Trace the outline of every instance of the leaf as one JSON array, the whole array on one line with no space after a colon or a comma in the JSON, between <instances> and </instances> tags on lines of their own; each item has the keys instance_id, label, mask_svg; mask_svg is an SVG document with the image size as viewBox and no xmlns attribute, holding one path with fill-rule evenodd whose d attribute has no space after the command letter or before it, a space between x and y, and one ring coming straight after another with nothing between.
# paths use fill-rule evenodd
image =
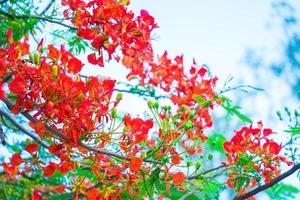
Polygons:
<instances>
[{"instance_id":1,"label":"leaf","mask_svg":"<svg viewBox=\"0 0 300 200\"><path fill-rule=\"evenodd\" d=\"M250 118L243 114L239 112L240 107L239 106L235 106L231 105L231 99L230 101L229 99L225 97L223 98L224 102L222 105L222 107L229 113L227 114L234 115L240 119L242 121L248 123L253 123L253 122Z\"/></svg>"},{"instance_id":2,"label":"leaf","mask_svg":"<svg viewBox=\"0 0 300 200\"><path fill-rule=\"evenodd\" d=\"M285 130L285 132L290 133L293 135L297 135L300 134L300 127L291 127L291 129L289 130Z\"/></svg>"},{"instance_id":3,"label":"leaf","mask_svg":"<svg viewBox=\"0 0 300 200\"><path fill-rule=\"evenodd\" d=\"M292 185L281 183L279 183L277 184L265 191L269 197L273 200L283 200L292 199L296 199L296 198L299 194L300 190L296 187Z\"/></svg>"},{"instance_id":4,"label":"leaf","mask_svg":"<svg viewBox=\"0 0 300 200\"><path fill-rule=\"evenodd\" d=\"M210 148L211 149L217 151L221 153L225 153L223 146L223 144L226 140L226 138L221 134L217 133L213 133L209 138L208 140L208 144Z\"/></svg>"},{"instance_id":5,"label":"leaf","mask_svg":"<svg viewBox=\"0 0 300 200\"><path fill-rule=\"evenodd\" d=\"M194 100L198 102L201 106L201 107L205 108L209 107L212 103L212 101L207 101L200 96L201 95L194 94L192 97Z\"/></svg>"}]
</instances>

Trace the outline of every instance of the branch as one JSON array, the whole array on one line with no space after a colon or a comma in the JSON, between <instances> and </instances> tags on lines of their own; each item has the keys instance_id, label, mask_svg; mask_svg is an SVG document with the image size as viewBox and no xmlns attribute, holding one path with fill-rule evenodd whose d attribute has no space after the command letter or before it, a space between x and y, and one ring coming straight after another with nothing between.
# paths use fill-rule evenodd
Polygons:
<instances>
[{"instance_id":1,"label":"branch","mask_svg":"<svg viewBox=\"0 0 300 200\"><path fill-rule=\"evenodd\" d=\"M6 143L4 135L4 133L1 123L0 125L0 138L2 145L5 145Z\"/></svg>"},{"instance_id":2,"label":"branch","mask_svg":"<svg viewBox=\"0 0 300 200\"><path fill-rule=\"evenodd\" d=\"M157 99L168 98L169 98L169 97L161 95L157 96L141 92L142 93L137 92L129 91L131 90L119 89L115 88L114 91L127 93L134 94L138 95L142 97L149 97L153 98L157 100Z\"/></svg>"},{"instance_id":3,"label":"branch","mask_svg":"<svg viewBox=\"0 0 300 200\"><path fill-rule=\"evenodd\" d=\"M67 28L73 29L77 29L78 28L62 23L63 22L53 20L46 17L39 16L37 15L33 16L25 15L13 15L9 13L3 12L5 11L0 10L0 15L3 15L11 19L36 19L45 21L56 24L63 26Z\"/></svg>"},{"instance_id":4,"label":"branch","mask_svg":"<svg viewBox=\"0 0 300 200\"><path fill-rule=\"evenodd\" d=\"M20 130L30 137L42 146L46 148L48 148L48 145L44 143L41 139L34 134L29 131L24 127L17 122L13 117L2 109L0 109L0 114L5 116L7 118Z\"/></svg>"},{"instance_id":5,"label":"branch","mask_svg":"<svg viewBox=\"0 0 300 200\"><path fill-rule=\"evenodd\" d=\"M213 168L210 169L206 171L200 173L196 175L188 177L187 179L190 180L196 179L203 175L217 170L221 169L225 167L227 167L230 165L223 165Z\"/></svg>"},{"instance_id":6,"label":"branch","mask_svg":"<svg viewBox=\"0 0 300 200\"><path fill-rule=\"evenodd\" d=\"M44 15L51 7L52 5L55 1L56 0L50 0L48 4L44 9L39 15L40 16Z\"/></svg>"},{"instance_id":7,"label":"branch","mask_svg":"<svg viewBox=\"0 0 300 200\"><path fill-rule=\"evenodd\" d=\"M81 141L77 143L79 144L78 145L88 150L92 151L96 153L100 153L108 156L117 158L130 161L131 159L127 157L111 152L103 150L97 149L88 145L81 142ZM62 134L57 130L47 125L44 125L46 129L52 133L60 138L61 138L67 142L71 143L71 142L66 136ZM31 116L28 112L24 111L23 111L20 113L30 121L37 124L38 120ZM13 103L7 98L5 97L1 99L7 106L10 110L13 105ZM161 164L159 161L153 160L149 160L145 159L144 162L150 163Z\"/></svg>"},{"instance_id":8,"label":"branch","mask_svg":"<svg viewBox=\"0 0 300 200\"><path fill-rule=\"evenodd\" d=\"M264 185L260 186L253 190L247 193L240 196L238 196L234 197L234 200L244 200L261 192L269 188L286 178L291 175L295 172L300 169L300 163L299 163L295 165L291 168L291 169L277 177L270 182Z\"/></svg>"}]
</instances>

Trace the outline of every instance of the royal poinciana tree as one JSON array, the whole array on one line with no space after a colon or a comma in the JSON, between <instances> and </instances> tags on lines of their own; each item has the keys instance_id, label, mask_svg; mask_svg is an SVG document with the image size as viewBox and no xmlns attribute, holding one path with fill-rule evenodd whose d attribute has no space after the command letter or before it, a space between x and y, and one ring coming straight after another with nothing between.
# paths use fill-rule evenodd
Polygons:
<instances>
[{"instance_id":1,"label":"royal poinciana tree","mask_svg":"<svg viewBox=\"0 0 300 200\"><path fill-rule=\"evenodd\" d=\"M293 145L299 131L298 124L290 128L291 140L286 144L274 140L275 131L264 127L261 121L254 123L238 111L224 95L222 91L216 90L217 78L209 74L207 67L199 65L194 61L191 67L184 66L182 55L171 59L166 52L158 56L153 52L151 34L158 26L154 18L145 9L136 14L129 9L129 0L64 0L60 2L52 0L41 5L34 1L1 0L0 5L1 34L0 45L0 70L1 86L0 97L3 105L0 110L2 124L0 133L2 145L13 153L7 158L2 160L0 199L158 199L217 198L222 190L229 188L235 191L235 199L254 199L253 195L268 189L298 170L300 166L297 162L297 146ZM138 83L138 90L123 90L147 97L148 117L142 118L129 113L119 114L118 105L123 99L116 86L117 81L105 76L83 76L81 72L84 65L92 65L96 68L108 67L110 60L117 61L128 70L128 83ZM229 113L235 115L245 122L245 126L234 132L232 139L227 141L210 138L207 132L214 125L211 115L215 107L223 107ZM40 29L52 23L59 31L51 30L53 35L63 38L72 33L72 38L58 44L46 43L38 34ZM9 143L12 130L26 135L17 145ZM215 147L226 153L221 161L212 154ZM160 97L169 100L167 104L161 103ZM284 156L285 147L292 151ZM89 49L88 53L81 54L85 48ZM282 167L286 168L287 172L282 172ZM159 91L160 96L156 95L155 91Z\"/></svg>"}]
</instances>

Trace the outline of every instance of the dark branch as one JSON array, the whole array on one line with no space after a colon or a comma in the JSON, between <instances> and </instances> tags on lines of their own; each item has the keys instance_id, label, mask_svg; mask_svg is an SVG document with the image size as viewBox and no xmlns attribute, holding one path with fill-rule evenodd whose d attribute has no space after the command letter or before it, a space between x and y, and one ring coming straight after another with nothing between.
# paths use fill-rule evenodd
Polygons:
<instances>
[{"instance_id":1,"label":"dark branch","mask_svg":"<svg viewBox=\"0 0 300 200\"><path fill-rule=\"evenodd\" d=\"M95 148L81 142L79 142L78 145L86 149L87 149L96 153L100 153L108 156L117 158L130 161L131 159L127 157L111 152L98 149ZM62 134L57 130L47 125L45 125L45 128L52 133L60 138L61 138L67 142L71 143L71 142L66 136ZM24 111L23 111L20 113L30 121L37 124L38 120L31 116L28 112ZM13 105L13 103L7 98L5 97L1 99L7 106L10 110ZM143 160L144 162L151 163L160 164L160 162L155 160Z\"/></svg>"},{"instance_id":2,"label":"dark branch","mask_svg":"<svg viewBox=\"0 0 300 200\"><path fill-rule=\"evenodd\" d=\"M24 127L17 122L13 117L2 109L0 109L0 114L4 116L9 120L20 130L30 137L42 146L46 148L48 148L48 145L44 143L41 139L34 134L29 131Z\"/></svg>"},{"instance_id":3,"label":"dark branch","mask_svg":"<svg viewBox=\"0 0 300 200\"><path fill-rule=\"evenodd\" d=\"M56 0L50 0L48 4L44 9L39 15L39 16L43 16L51 7L52 5L55 1Z\"/></svg>"},{"instance_id":4,"label":"dark branch","mask_svg":"<svg viewBox=\"0 0 300 200\"><path fill-rule=\"evenodd\" d=\"M291 175L295 172L300 169L300 163L299 163L295 165L291 168L291 169L277 177L270 182L264 185L260 186L253 190L247 193L240 196L237 196L233 199L236 200L244 200L261 192L269 188L286 178Z\"/></svg>"},{"instance_id":5,"label":"dark branch","mask_svg":"<svg viewBox=\"0 0 300 200\"><path fill-rule=\"evenodd\" d=\"M56 24L63 26L67 28L74 29L75 29L77 28L63 23L62 22L53 20L49 18L35 15L36 16L22 15L13 15L5 12L1 10L0 11L0 15L3 15L11 19L36 19L40 20L45 21Z\"/></svg>"},{"instance_id":6,"label":"dark branch","mask_svg":"<svg viewBox=\"0 0 300 200\"><path fill-rule=\"evenodd\" d=\"M5 145L6 143L4 135L4 130L3 132L2 124L0 124L0 138L2 145Z\"/></svg>"}]
</instances>

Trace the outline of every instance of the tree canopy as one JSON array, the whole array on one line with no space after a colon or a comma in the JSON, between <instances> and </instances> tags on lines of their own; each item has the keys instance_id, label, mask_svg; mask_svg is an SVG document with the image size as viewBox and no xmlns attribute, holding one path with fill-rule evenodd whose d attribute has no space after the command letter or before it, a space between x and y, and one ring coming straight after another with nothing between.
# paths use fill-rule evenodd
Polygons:
<instances>
[{"instance_id":1,"label":"tree canopy","mask_svg":"<svg viewBox=\"0 0 300 200\"><path fill-rule=\"evenodd\" d=\"M218 78L211 74L207 66L199 64L194 60L191 66L185 66L182 55L171 58L167 51L157 56L152 46L152 34L159 27L154 18L146 9L136 13L129 8L130 0L69 0L41 2L37 1L0 0L0 99L4 104L0 108L1 123L0 136L3 147L12 154L8 156L3 155L0 177L0 199L186 199L218 199L222 191L229 189L229 193L235 199L254 199L254 195L264 191L275 199L293 197L299 192L298 188L279 182L299 170L300 166L297 146L300 130L298 122L299 112L289 113L290 120L286 133L291 138L285 145L273 138L277 133L270 128L264 126L262 121L254 122L241 112L239 107L233 104L225 92L233 88L216 89ZM222 134L209 134L208 130L214 126L212 114L218 106L243 122L244 126L235 131L233 137L229 140ZM85 76L81 70L88 65L100 68L106 67L113 62L118 63L127 69L125 89L118 89L119 82L106 76ZM143 96L148 112L144 117L131 115L130 109L120 112L118 105L124 100L122 93Z\"/></svg>"}]
</instances>

